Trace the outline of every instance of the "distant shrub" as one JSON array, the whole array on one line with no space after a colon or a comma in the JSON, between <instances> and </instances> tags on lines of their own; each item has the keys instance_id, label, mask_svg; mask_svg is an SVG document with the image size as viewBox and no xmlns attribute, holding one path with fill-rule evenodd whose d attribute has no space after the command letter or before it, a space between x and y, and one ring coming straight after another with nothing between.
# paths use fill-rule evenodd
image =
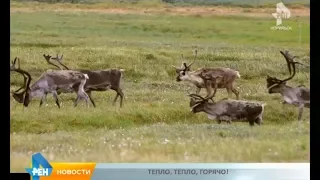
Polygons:
<instances>
[{"instance_id":1,"label":"distant shrub","mask_svg":"<svg viewBox=\"0 0 320 180\"><path fill-rule=\"evenodd\" d=\"M250 7L254 7L265 6L274 5L277 3L279 3L279 0L162 0L162 2L167 3L178 5L226 5L233 6ZM311 5L310 4L310 0L284 0L283 3L289 5L293 4L297 4L307 6Z\"/></svg>"},{"instance_id":2,"label":"distant shrub","mask_svg":"<svg viewBox=\"0 0 320 180\"><path fill-rule=\"evenodd\" d=\"M161 2L174 5L192 6L197 5L197 6L216 5L238 6L245 7L252 7L271 6L275 6L276 3L279 3L279 0L160 0L148 0L150 1L157 2ZM57 3L82 3L86 4L101 3L101 2L108 3L128 3L137 4L141 2L146 2L146 0L13 0L16 1L21 2L34 1L38 2ZM310 0L283 0L283 3L290 6L291 5L303 5L307 7L311 6L310 5Z\"/></svg>"},{"instance_id":3,"label":"distant shrub","mask_svg":"<svg viewBox=\"0 0 320 180\"><path fill-rule=\"evenodd\" d=\"M89 0L16 0L14 1L21 2L28 2L33 1L38 2L53 3L82 3L87 1L90 2Z\"/></svg>"}]
</instances>

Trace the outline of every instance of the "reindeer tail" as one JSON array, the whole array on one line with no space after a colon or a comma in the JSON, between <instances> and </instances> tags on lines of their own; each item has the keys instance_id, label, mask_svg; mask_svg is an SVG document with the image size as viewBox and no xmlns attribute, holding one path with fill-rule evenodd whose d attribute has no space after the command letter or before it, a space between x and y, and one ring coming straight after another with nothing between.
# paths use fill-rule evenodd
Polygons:
<instances>
[{"instance_id":1,"label":"reindeer tail","mask_svg":"<svg viewBox=\"0 0 320 180\"><path fill-rule=\"evenodd\" d=\"M236 75L238 79L239 78L241 77L239 71L236 71Z\"/></svg>"},{"instance_id":2,"label":"reindeer tail","mask_svg":"<svg viewBox=\"0 0 320 180\"><path fill-rule=\"evenodd\" d=\"M119 70L121 73L121 77L123 77L125 69L119 69Z\"/></svg>"}]
</instances>

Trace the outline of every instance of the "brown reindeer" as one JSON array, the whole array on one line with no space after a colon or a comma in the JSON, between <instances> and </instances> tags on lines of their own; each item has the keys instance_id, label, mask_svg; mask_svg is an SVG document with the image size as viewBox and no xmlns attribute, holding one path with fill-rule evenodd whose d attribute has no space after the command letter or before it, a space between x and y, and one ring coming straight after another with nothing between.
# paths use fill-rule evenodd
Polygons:
<instances>
[{"instance_id":1,"label":"brown reindeer","mask_svg":"<svg viewBox=\"0 0 320 180\"><path fill-rule=\"evenodd\" d=\"M46 99L47 93L52 93L53 96L58 107L60 108L60 104L57 95L57 91L60 90L66 92L77 92L77 98L75 102L74 106L77 106L79 99L85 99L87 106L89 98L83 88L88 78L88 75L77 71L69 70L58 70L49 72L45 72L41 75L37 81L36 81L30 86L32 78L30 74L26 71L20 68L20 60L17 56L10 67L10 71L14 71L19 73L24 76L24 85L19 89L13 92L13 97L17 102L22 103L26 108L34 97L41 97L40 106L41 107L43 103ZM24 90L21 92L17 92L21 89ZM16 64L18 61L18 67Z\"/></svg>"},{"instance_id":2,"label":"brown reindeer","mask_svg":"<svg viewBox=\"0 0 320 180\"><path fill-rule=\"evenodd\" d=\"M124 70L122 69L118 69L96 70L87 70L79 69L81 70L76 70L85 73L89 76L89 78L84 88L90 99L90 100L94 107L96 107L95 103L91 95L92 90L93 91L106 91L110 89L114 90L117 93L115 99L114 97L113 105L115 104L119 96L120 98L120 107L122 107L123 103L124 94L120 86L121 80ZM45 55L43 55L48 64L50 64L61 69L59 66L51 62L50 60L54 60L56 61L62 66L66 69L70 69L68 67L61 62L63 57L63 55L54 57L52 59L52 56L43 54Z\"/></svg>"},{"instance_id":3,"label":"brown reindeer","mask_svg":"<svg viewBox=\"0 0 320 180\"><path fill-rule=\"evenodd\" d=\"M181 66L180 68L176 67L172 65L176 70L176 81L183 81L188 82L196 86L197 88L196 94L199 94L202 88L205 88L204 79L210 79L221 75L222 79L217 85L218 90L219 89L224 88L227 90L229 99L231 97L231 93L234 93L236 95L236 99L239 99L239 91L235 88L234 87L234 83L236 79L240 78L240 74L238 71L228 68L221 67L211 68L199 68L198 70L192 71L191 70L191 65L195 62L197 55L197 50L195 50L195 57L193 61L188 65L184 62ZM210 86L215 87L215 83ZM183 58L183 54L181 57Z\"/></svg>"},{"instance_id":4,"label":"brown reindeer","mask_svg":"<svg viewBox=\"0 0 320 180\"><path fill-rule=\"evenodd\" d=\"M210 86L211 83L215 84L214 91L210 91L208 97L204 98L197 94L189 94L190 98L191 97L189 105L191 109L190 110L194 113L205 112L208 116L209 119L213 120L217 120L219 124L223 121L225 121L230 124L232 120L233 121L248 121L250 126L254 126L254 122L259 125L262 123L263 119L262 117L264 112L264 108L265 104L264 103L249 101L224 99L217 101L210 102L207 100L211 99L215 96L217 88L217 84L221 81L222 77L218 76L205 81L205 86Z\"/></svg>"}]
</instances>

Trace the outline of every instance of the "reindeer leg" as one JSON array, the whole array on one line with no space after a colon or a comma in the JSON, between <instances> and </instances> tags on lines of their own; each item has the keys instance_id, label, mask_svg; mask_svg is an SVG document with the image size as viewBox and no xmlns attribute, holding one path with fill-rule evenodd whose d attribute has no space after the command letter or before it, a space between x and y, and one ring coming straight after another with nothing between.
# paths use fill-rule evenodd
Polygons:
<instances>
[{"instance_id":1,"label":"reindeer leg","mask_svg":"<svg viewBox=\"0 0 320 180\"><path fill-rule=\"evenodd\" d=\"M226 99L230 99L231 95L232 96L231 92L232 94L232 89L229 87L226 88L228 94L228 98Z\"/></svg>"},{"instance_id":2,"label":"reindeer leg","mask_svg":"<svg viewBox=\"0 0 320 180\"><path fill-rule=\"evenodd\" d=\"M298 121L300 121L302 117L304 106L304 104L300 104L299 107Z\"/></svg>"},{"instance_id":3,"label":"reindeer leg","mask_svg":"<svg viewBox=\"0 0 320 180\"><path fill-rule=\"evenodd\" d=\"M236 99L239 100L239 92L236 88L232 87L231 91L236 95Z\"/></svg>"},{"instance_id":4,"label":"reindeer leg","mask_svg":"<svg viewBox=\"0 0 320 180\"><path fill-rule=\"evenodd\" d=\"M232 123L231 119L232 121L232 118L227 116L223 116L219 119L222 120L226 121L226 123L230 125Z\"/></svg>"},{"instance_id":5,"label":"reindeer leg","mask_svg":"<svg viewBox=\"0 0 320 180\"><path fill-rule=\"evenodd\" d=\"M197 87L196 94L199 94L201 90L201 88ZM212 102L214 102L213 97L211 98Z\"/></svg>"},{"instance_id":6,"label":"reindeer leg","mask_svg":"<svg viewBox=\"0 0 320 180\"><path fill-rule=\"evenodd\" d=\"M212 102L214 102L213 97L211 99ZM201 89L200 88L200 90L201 90Z\"/></svg>"},{"instance_id":7,"label":"reindeer leg","mask_svg":"<svg viewBox=\"0 0 320 180\"><path fill-rule=\"evenodd\" d=\"M120 88L119 94L120 92L119 96L120 94L120 107L124 106L123 105L123 101L124 95L121 89Z\"/></svg>"},{"instance_id":8,"label":"reindeer leg","mask_svg":"<svg viewBox=\"0 0 320 180\"><path fill-rule=\"evenodd\" d=\"M89 108L89 102L88 104L89 98L85 98L87 108L88 106Z\"/></svg>"},{"instance_id":9,"label":"reindeer leg","mask_svg":"<svg viewBox=\"0 0 320 180\"><path fill-rule=\"evenodd\" d=\"M74 107L76 107L80 99L80 97L78 95L76 99L74 102Z\"/></svg>"},{"instance_id":10,"label":"reindeer leg","mask_svg":"<svg viewBox=\"0 0 320 180\"><path fill-rule=\"evenodd\" d=\"M282 101L281 103L282 105L282 109L286 109L285 108L288 103L286 101Z\"/></svg>"},{"instance_id":11,"label":"reindeer leg","mask_svg":"<svg viewBox=\"0 0 320 180\"><path fill-rule=\"evenodd\" d=\"M94 107L96 107L95 103L91 96L91 91L88 91L87 94L90 100Z\"/></svg>"},{"instance_id":12,"label":"reindeer leg","mask_svg":"<svg viewBox=\"0 0 320 180\"><path fill-rule=\"evenodd\" d=\"M54 98L56 103L59 109L60 107L60 105L57 93L58 92L54 91L52 92L53 98Z\"/></svg>"},{"instance_id":13,"label":"reindeer leg","mask_svg":"<svg viewBox=\"0 0 320 180\"><path fill-rule=\"evenodd\" d=\"M89 107L89 102L88 104L89 98L89 97L87 93L85 92L84 91L82 95L86 102L86 106Z\"/></svg>"},{"instance_id":14,"label":"reindeer leg","mask_svg":"<svg viewBox=\"0 0 320 180\"><path fill-rule=\"evenodd\" d=\"M229 119L228 117L227 122L230 126L232 122L231 118L230 117Z\"/></svg>"},{"instance_id":15,"label":"reindeer leg","mask_svg":"<svg viewBox=\"0 0 320 180\"><path fill-rule=\"evenodd\" d=\"M118 92L117 93L113 101L113 106L114 106L118 98L118 96L120 96Z\"/></svg>"},{"instance_id":16,"label":"reindeer leg","mask_svg":"<svg viewBox=\"0 0 320 180\"><path fill-rule=\"evenodd\" d=\"M121 89L118 89L116 90L117 94L113 102L113 104L114 106L116 102L119 96L120 96L120 107L122 107L123 97L124 95Z\"/></svg>"},{"instance_id":17,"label":"reindeer leg","mask_svg":"<svg viewBox=\"0 0 320 180\"><path fill-rule=\"evenodd\" d=\"M45 92L42 97L40 103L39 107L41 107L44 101L45 102L46 101L47 93Z\"/></svg>"},{"instance_id":18,"label":"reindeer leg","mask_svg":"<svg viewBox=\"0 0 320 180\"><path fill-rule=\"evenodd\" d=\"M209 99L212 100L210 101L214 102L213 97ZM200 93L201 88L199 91ZM198 92L197 94L199 94Z\"/></svg>"},{"instance_id":19,"label":"reindeer leg","mask_svg":"<svg viewBox=\"0 0 320 180\"><path fill-rule=\"evenodd\" d=\"M249 119L249 124L251 127L254 126L255 120L253 119Z\"/></svg>"},{"instance_id":20,"label":"reindeer leg","mask_svg":"<svg viewBox=\"0 0 320 180\"><path fill-rule=\"evenodd\" d=\"M86 104L86 106L89 107L89 102L88 104L89 98L90 97L86 97L85 99L84 97Z\"/></svg>"},{"instance_id":21,"label":"reindeer leg","mask_svg":"<svg viewBox=\"0 0 320 180\"><path fill-rule=\"evenodd\" d=\"M261 117L257 117L254 121L256 124L261 125L262 122L262 118Z\"/></svg>"}]
</instances>

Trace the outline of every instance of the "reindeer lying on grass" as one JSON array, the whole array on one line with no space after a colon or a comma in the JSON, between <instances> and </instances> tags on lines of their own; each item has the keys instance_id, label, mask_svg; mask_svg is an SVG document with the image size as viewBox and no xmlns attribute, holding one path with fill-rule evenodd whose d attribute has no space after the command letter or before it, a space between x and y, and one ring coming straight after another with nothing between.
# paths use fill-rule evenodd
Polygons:
<instances>
[{"instance_id":1,"label":"reindeer lying on grass","mask_svg":"<svg viewBox=\"0 0 320 180\"><path fill-rule=\"evenodd\" d=\"M110 89L114 90L117 93L113 103L114 106L116 102L119 96L120 96L120 107L122 107L123 102L124 94L121 88L120 89L120 84L124 69L119 69L97 70L93 71L89 70L83 70L79 69L81 70L75 70L80 72L85 73L89 76L89 78L84 88L90 99L90 100L94 107L96 107L95 103L92 97L91 96L91 92L94 91L106 91ZM51 59L56 61L62 66L66 69L69 70L69 68L61 62L63 57L63 55L62 54L59 58L58 55L54 58L50 58L53 56L43 54L44 58L46 59L47 63L61 69L58 65L55 64L50 61Z\"/></svg>"},{"instance_id":2,"label":"reindeer lying on grass","mask_svg":"<svg viewBox=\"0 0 320 180\"><path fill-rule=\"evenodd\" d=\"M195 62L197 55L197 50L195 50L195 57L193 61L188 65L184 62L181 66L180 68L176 67L172 65L176 70L176 81L183 81L188 82L196 86L197 88L196 94L199 94L202 88L206 88L204 83L204 79L202 78L210 78L214 76L221 76L222 80L217 84L217 89L224 88L227 90L229 99L231 96L231 92L235 94L236 95L236 99L239 99L239 91L235 88L234 87L234 83L237 78L240 78L240 74L238 71L228 68L219 67L213 68L199 68L198 70L192 71L191 70L191 65ZM213 88L216 84L210 84ZM183 56L182 54L182 58L183 60Z\"/></svg>"},{"instance_id":3,"label":"reindeer lying on grass","mask_svg":"<svg viewBox=\"0 0 320 180\"><path fill-rule=\"evenodd\" d=\"M74 106L77 106L79 100L84 98L88 107L88 100L89 98L83 88L88 78L88 75L77 71L67 70L60 70L48 72L43 73L37 81L33 83L30 88L30 84L32 79L30 74L26 71L20 68L20 59L16 57L12 63L10 67L10 71L14 71L19 73L24 76L24 85L17 90L13 92L13 97L17 102L22 103L26 108L34 97L41 97L40 106L41 107L43 103L46 99L47 93L52 93L53 96L58 107L60 108L60 104L57 95L57 91L61 90L65 92L77 92L77 97ZM22 89L24 90L21 92L17 92ZM18 60L18 67L16 64Z\"/></svg>"},{"instance_id":4,"label":"reindeer lying on grass","mask_svg":"<svg viewBox=\"0 0 320 180\"><path fill-rule=\"evenodd\" d=\"M298 120L300 121L302 117L304 107L309 108L310 108L310 90L302 85L301 85L297 87L293 87L286 85L286 82L290 80L295 76L296 72L295 64L299 64L302 65L302 64L298 62L294 62L293 59L297 57L295 56L290 55L288 51L280 51L280 52L284 57L286 60L290 76L286 79L280 80L275 77L271 77L268 75L266 79L268 91L269 94L278 93L280 93L284 100L283 104L290 104L299 107L299 111ZM291 66L293 70L293 72L292 73Z\"/></svg>"},{"instance_id":5,"label":"reindeer lying on grass","mask_svg":"<svg viewBox=\"0 0 320 180\"><path fill-rule=\"evenodd\" d=\"M209 119L213 120L217 120L219 124L223 121L227 121L230 125L231 121L248 121L250 126L254 126L254 123L260 125L263 121L264 106L265 104L258 102L249 101L233 100L224 99L213 103L207 101L213 98L216 93L218 81L221 81L222 77L218 76L209 80L205 80L206 86L210 86L213 82L215 85L213 93L209 89L209 97L204 98L197 94L189 94L190 98L190 110L194 113L204 112L207 113Z\"/></svg>"}]
</instances>

